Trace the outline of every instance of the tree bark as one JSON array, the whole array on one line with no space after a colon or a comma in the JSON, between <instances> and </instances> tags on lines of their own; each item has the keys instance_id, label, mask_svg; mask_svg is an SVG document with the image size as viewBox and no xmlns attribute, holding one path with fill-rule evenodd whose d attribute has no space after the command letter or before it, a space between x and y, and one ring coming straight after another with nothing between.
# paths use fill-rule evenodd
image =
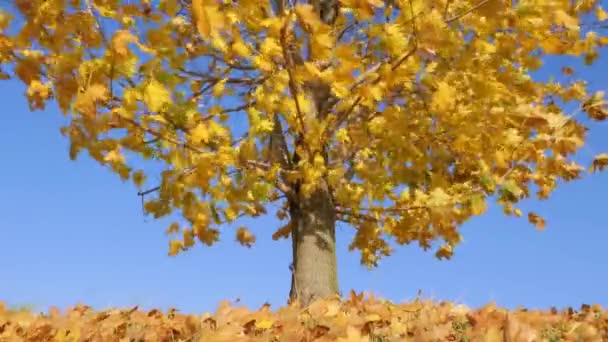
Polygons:
<instances>
[{"instance_id":1,"label":"tree bark","mask_svg":"<svg viewBox=\"0 0 608 342\"><path fill-rule=\"evenodd\" d=\"M328 187L324 182L308 199L302 199L297 203L291 203L290 211L292 230L293 261L292 266L292 281L290 295L290 302L296 301L303 306L306 306L316 299L322 299L339 293L338 284L335 227L335 210Z\"/></svg>"},{"instance_id":2,"label":"tree bark","mask_svg":"<svg viewBox=\"0 0 608 342\"><path fill-rule=\"evenodd\" d=\"M293 259L291 266L292 276L290 295L290 302L297 301L301 306L306 306L316 299L326 298L339 293L338 285L335 228L336 220L335 208L332 199L331 190L326 181L322 179L316 191L308 198L303 198L299 190L299 184L290 184L292 192L289 198L289 204ZM327 107L331 93L329 86L318 81L299 87L290 79L290 90L295 99L298 93L304 92L314 101L316 109L315 118L322 121L329 111ZM338 15L339 1L335 0L309 0L322 21L329 25L333 24ZM282 42L287 68L303 63L302 51L291 49L295 46L287 46L286 42ZM297 165L300 157L296 152L303 139L302 135L306 134L303 123L302 130L296 140L292 157L283 162L283 166L290 166ZM276 12L281 13L287 3L283 0L274 0ZM286 145L281 147L284 155L289 155ZM328 157L324 146L321 151L326 161Z\"/></svg>"}]
</instances>

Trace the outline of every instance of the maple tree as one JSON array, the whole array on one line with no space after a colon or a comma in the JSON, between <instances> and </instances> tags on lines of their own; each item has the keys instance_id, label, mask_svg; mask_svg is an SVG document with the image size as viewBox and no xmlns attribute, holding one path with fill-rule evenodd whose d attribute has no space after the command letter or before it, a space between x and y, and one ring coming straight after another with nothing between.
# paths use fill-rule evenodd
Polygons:
<instances>
[{"instance_id":1,"label":"maple tree","mask_svg":"<svg viewBox=\"0 0 608 342\"><path fill-rule=\"evenodd\" d=\"M179 212L185 221L171 224L168 231L178 236L169 243L171 256L201 243L211 245L219 239L219 226L241 218L262 216L271 202L280 204L276 216L287 223L273 233L273 239L292 238L293 272L290 297L302 303L338 293L335 241L335 222L344 221L357 231L349 249L360 251L362 263L373 267L381 257L391 255L390 239L401 245L417 242L424 250L441 241L435 252L438 258L449 258L462 238L457 228L470 217L483 214L488 200L495 199L509 215L523 216L516 204L537 189L536 197L546 199L560 182L580 178L585 169L572 158L585 141L588 125L608 118L603 92L591 92L570 66L562 70L568 79L541 81L531 78L547 56L573 56L593 65L608 40L604 31L608 15L597 0L524 0L322 0L300 1L270 0L168 0L152 1L84 0L16 0L14 14L3 10L0 15L0 62L2 79L15 77L26 84L30 110L43 110L48 101L54 100L71 122L61 131L70 139L70 158L83 151L121 176L143 187L150 172L136 166L139 159L164 164L161 185L145 191L145 210L158 218ZM576 102L589 121L566 114L561 105ZM243 226L235 234L242 245L251 246L256 237ZM592 170L602 170L608 163L608 155L602 154L593 161ZM542 229L545 220L534 213L527 213L528 220Z\"/></svg>"}]
</instances>

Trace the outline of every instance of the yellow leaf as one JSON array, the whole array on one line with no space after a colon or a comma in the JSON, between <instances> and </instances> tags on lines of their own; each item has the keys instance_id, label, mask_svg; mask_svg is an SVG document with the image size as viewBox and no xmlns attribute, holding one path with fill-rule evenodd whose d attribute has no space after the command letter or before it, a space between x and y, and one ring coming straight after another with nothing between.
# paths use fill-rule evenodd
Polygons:
<instances>
[{"instance_id":1,"label":"yellow leaf","mask_svg":"<svg viewBox=\"0 0 608 342\"><path fill-rule=\"evenodd\" d=\"M312 41L312 45L313 51L311 51L313 58L317 59L326 58L331 55L331 51L335 45L334 38L329 32L320 32L313 34Z\"/></svg>"},{"instance_id":2,"label":"yellow leaf","mask_svg":"<svg viewBox=\"0 0 608 342\"><path fill-rule=\"evenodd\" d=\"M432 100L432 104L436 110L441 111L439 112L447 111L453 108L454 104L455 104L456 90L446 82L444 81L438 83L437 88L433 96Z\"/></svg>"},{"instance_id":3,"label":"yellow leaf","mask_svg":"<svg viewBox=\"0 0 608 342\"><path fill-rule=\"evenodd\" d=\"M114 6L100 2L95 2L94 1L93 6L102 16L107 17L113 17L116 15L116 11Z\"/></svg>"},{"instance_id":4,"label":"yellow leaf","mask_svg":"<svg viewBox=\"0 0 608 342\"><path fill-rule=\"evenodd\" d=\"M238 39L233 43L231 47L233 52L242 57L248 58L252 54L251 50L247 44L240 39Z\"/></svg>"},{"instance_id":5,"label":"yellow leaf","mask_svg":"<svg viewBox=\"0 0 608 342\"><path fill-rule=\"evenodd\" d=\"M253 243L255 243L256 239L255 235L254 235L245 227L239 227L236 234L238 242L242 245L247 247L251 247Z\"/></svg>"},{"instance_id":6,"label":"yellow leaf","mask_svg":"<svg viewBox=\"0 0 608 342\"><path fill-rule=\"evenodd\" d=\"M163 115L155 114L151 115L146 116L146 120L147 119L151 121L167 124L168 122Z\"/></svg>"},{"instance_id":7,"label":"yellow leaf","mask_svg":"<svg viewBox=\"0 0 608 342\"><path fill-rule=\"evenodd\" d=\"M262 71L266 72L270 72L274 69L274 64L263 56L259 55L252 57L252 62L256 68L260 69Z\"/></svg>"},{"instance_id":8,"label":"yellow leaf","mask_svg":"<svg viewBox=\"0 0 608 342\"><path fill-rule=\"evenodd\" d=\"M435 254L438 259L449 259L451 258L453 254L453 250L452 246L448 245L441 245Z\"/></svg>"},{"instance_id":9,"label":"yellow leaf","mask_svg":"<svg viewBox=\"0 0 608 342\"><path fill-rule=\"evenodd\" d=\"M528 221L533 224L535 224L535 225L538 230L543 230L545 227L545 220L539 216L535 214L530 212L529 214L528 212Z\"/></svg>"},{"instance_id":10,"label":"yellow leaf","mask_svg":"<svg viewBox=\"0 0 608 342\"><path fill-rule=\"evenodd\" d=\"M563 67L561 70L564 75L570 76L574 74L574 69L570 67Z\"/></svg>"},{"instance_id":11,"label":"yellow leaf","mask_svg":"<svg viewBox=\"0 0 608 342\"><path fill-rule=\"evenodd\" d=\"M317 66L313 63L309 62L305 62L304 65L305 69L313 76L315 77L319 77L321 76L321 72Z\"/></svg>"},{"instance_id":12,"label":"yellow leaf","mask_svg":"<svg viewBox=\"0 0 608 342\"><path fill-rule=\"evenodd\" d=\"M226 175L222 175L220 178L220 183L225 187L229 187L232 183L232 179L231 177Z\"/></svg>"},{"instance_id":13,"label":"yellow leaf","mask_svg":"<svg viewBox=\"0 0 608 342\"><path fill-rule=\"evenodd\" d=\"M389 52L393 55L398 55L402 53L406 49L408 44L408 40L404 36L402 31L403 27L397 23L393 23L385 25L385 31L384 40L387 48ZM433 72L427 69L428 72Z\"/></svg>"},{"instance_id":14,"label":"yellow leaf","mask_svg":"<svg viewBox=\"0 0 608 342\"><path fill-rule=\"evenodd\" d=\"M271 37L267 37L262 43L260 48L260 52L267 58L274 56L277 56L282 55L283 51L279 42L277 39Z\"/></svg>"},{"instance_id":15,"label":"yellow leaf","mask_svg":"<svg viewBox=\"0 0 608 342\"><path fill-rule=\"evenodd\" d=\"M599 5L596 7L595 14L596 16L599 21L604 21L608 19L608 12L607 12L603 9L601 5Z\"/></svg>"},{"instance_id":16,"label":"yellow leaf","mask_svg":"<svg viewBox=\"0 0 608 342\"><path fill-rule=\"evenodd\" d=\"M207 125L205 122L201 122L193 129L192 129L190 133L192 141L197 144L203 143L207 144L209 142L210 138L210 133L208 129Z\"/></svg>"},{"instance_id":17,"label":"yellow leaf","mask_svg":"<svg viewBox=\"0 0 608 342\"><path fill-rule=\"evenodd\" d=\"M370 341L368 336L364 336L362 335L360 330L355 327L351 325L349 325L346 329L347 336L345 337L340 337L335 341L342 342L366 342Z\"/></svg>"},{"instance_id":18,"label":"yellow leaf","mask_svg":"<svg viewBox=\"0 0 608 342\"><path fill-rule=\"evenodd\" d=\"M430 206L443 206L449 204L451 201L452 197L448 194L441 188L436 188L431 191L430 196L428 202Z\"/></svg>"},{"instance_id":19,"label":"yellow leaf","mask_svg":"<svg viewBox=\"0 0 608 342\"><path fill-rule=\"evenodd\" d=\"M205 39L216 36L216 30L220 29L224 27L224 18L218 7L218 2L215 0L192 0L192 12L197 29L200 35Z\"/></svg>"},{"instance_id":20,"label":"yellow leaf","mask_svg":"<svg viewBox=\"0 0 608 342\"><path fill-rule=\"evenodd\" d=\"M97 83L90 86L82 93L78 94L74 103L74 108L78 111L90 117L95 116L98 102L106 100L108 97L108 91L105 85L99 84Z\"/></svg>"},{"instance_id":21,"label":"yellow leaf","mask_svg":"<svg viewBox=\"0 0 608 342\"><path fill-rule=\"evenodd\" d=\"M314 7L310 4L297 4L295 7L295 11L298 18L305 26L308 29L312 31L316 31L318 27L322 25L319 15L315 12Z\"/></svg>"},{"instance_id":22,"label":"yellow leaf","mask_svg":"<svg viewBox=\"0 0 608 342\"><path fill-rule=\"evenodd\" d=\"M221 79L217 84L213 86L212 92L213 96L218 98L222 96L224 93L226 81L226 79Z\"/></svg>"},{"instance_id":23,"label":"yellow leaf","mask_svg":"<svg viewBox=\"0 0 608 342\"><path fill-rule=\"evenodd\" d=\"M496 167L500 169L506 169L510 166L509 165L507 161L507 158L503 150L497 150L495 153L495 157Z\"/></svg>"},{"instance_id":24,"label":"yellow leaf","mask_svg":"<svg viewBox=\"0 0 608 342\"><path fill-rule=\"evenodd\" d=\"M574 30L578 30L579 27L577 18L571 16L563 10L559 9L554 12L555 20L556 24L560 25L564 25L566 28Z\"/></svg>"},{"instance_id":25,"label":"yellow leaf","mask_svg":"<svg viewBox=\"0 0 608 342\"><path fill-rule=\"evenodd\" d=\"M339 302L333 301L327 304L325 315L327 317L335 317L340 312L341 308L341 306Z\"/></svg>"},{"instance_id":26,"label":"yellow leaf","mask_svg":"<svg viewBox=\"0 0 608 342\"><path fill-rule=\"evenodd\" d=\"M340 128L336 133L336 140L342 143L346 143L350 142L350 138L348 134L348 130L344 128Z\"/></svg>"},{"instance_id":27,"label":"yellow leaf","mask_svg":"<svg viewBox=\"0 0 608 342\"><path fill-rule=\"evenodd\" d=\"M499 328L495 327L489 327L487 330L483 339L486 342L503 342L503 334L501 330Z\"/></svg>"},{"instance_id":28,"label":"yellow leaf","mask_svg":"<svg viewBox=\"0 0 608 342\"><path fill-rule=\"evenodd\" d=\"M112 40L112 48L115 53L120 56L124 56L128 54L129 50L127 44L137 42L137 38L133 34L127 30L117 30L114 34Z\"/></svg>"},{"instance_id":29,"label":"yellow leaf","mask_svg":"<svg viewBox=\"0 0 608 342\"><path fill-rule=\"evenodd\" d=\"M266 319L263 320L257 321L256 320L255 327L258 329L262 329L264 330L269 329L273 326L274 322L270 320Z\"/></svg>"},{"instance_id":30,"label":"yellow leaf","mask_svg":"<svg viewBox=\"0 0 608 342\"><path fill-rule=\"evenodd\" d=\"M366 0L368 4L369 4L375 7L380 8L384 7L385 3L385 1L383 0Z\"/></svg>"},{"instance_id":31,"label":"yellow leaf","mask_svg":"<svg viewBox=\"0 0 608 342\"><path fill-rule=\"evenodd\" d=\"M143 171L139 170L135 172L134 172L132 176L132 179L135 185L139 187L140 187L145 183L146 177Z\"/></svg>"},{"instance_id":32,"label":"yellow leaf","mask_svg":"<svg viewBox=\"0 0 608 342\"><path fill-rule=\"evenodd\" d=\"M381 320L381 318L378 314L374 313L373 313L365 316L365 320L369 322L372 321L377 321Z\"/></svg>"},{"instance_id":33,"label":"yellow leaf","mask_svg":"<svg viewBox=\"0 0 608 342\"><path fill-rule=\"evenodd\" d=\"M475 215L482 215L486 210L486 204L484 199L482 195L475 195L471 200L471 206L472 214Z\"/></svg>"},{"instance_id":34,"label":"yellow leaf","mask_svg":"<svg viewBox=\"0 0 608 342\"><path fill-rule=\"evenodd\" d=\"M159 4L159 8L164 11L171 17L175 16L176 14L179 10L181 6L177 0L161 0Z\"/></svg>"},{"instance_id":35,"label":"yellow leaf","mask_svg":"<svg viewBox=\"0 0 608 342\"><path fill-rule=\"evenodd\" d=\"M520 217L522 216L522 211L519 209L515 208L514 210L513 208L513 212L515 216Z\"/></svg>"},{"instance_id":36,"label":"yellow leaf","mask_svg":"<svg viewBox=\"0 0 608 342\"><path fill-rule=\"evenodd\" d=\"M0 10L0 32L2 32L10 26L10 22L11 22L13 18L14 17L4 10Z\"/></svg>"},{"instance_id":37,"label":"yellow leaf","mask_svg":"<svg viewBox=\"0 0 608 342\"><path fill-rule=\"evenodd\" d=\"M196 227L195 230L197 236L199 240L207 245L210 246L218 240L219 232L218 230L205 227Z\"/></svg>"},{"instance_id":38,"label":"yellow leaf","mask_svg":"<svg viewBox=\"0 0 608 342\"><path fill-rule=\"evenodd\" d=\"M289 237L291 233L292 227L290 224L287 224L280 228L272 234L272 239L275 240L275 241L280 239L281 238L287 238Z\"/></svg>"},{"instance_id":39,"label":"yellow leaf","mask_svg":"<svg viewBox=\"0 0 608 342\"><path fill-rule=\"evenodd\" d=\"M377 86L373 85L369 85L362 88L361 91L362 98L368 101L378 101L382 100L383 93L381 88Z\"/></svg>"},{"instance_id":40,"label":"yellow leaf","mask_svg":"<svg viewBox=\"0 0 608 342\"><path fill-rule=\"evenodd\" d=\"M384 6L384 1L380 0L340 0L340 2L346 6L351 8L356 11L356 12L363 20L371 18L374 14L374 10L375 11L374 7L380 8Z\"/></svg>"},{"instance_id":41,"label":"yellow leaf","mask_svg":"<svg viewBox=\"0 0 608 342\"><path fill-rule=\"evenodd\" d=\"M145 88L144 93L144 101L150 110L150 111L157 112L162 111L165 106L171 103L171 94L164 85L155 79L152 79Z\"/></svg>"},{"instance_id":42,"label":"yellow leaf","mask_svg":"<svg viewBox=\"0 0 608 342\"><path fill-rule=\"evenodd\" d=\"M172 222L167 229L166 234L168 235L178 233L180 228L178 223L176 222Z\"/></svg>"},{"instance_id":43,"label":"yellow leaf","mask_svg":"<svg viewBox=\"0 0 608 342\"><path fill-rule=\"evenodd\" d=\"M608 168L608 153L603 153L596 156L595 157L592 163L591 170L593 172L599 171L603 171L607 166Z\"/></svg>"},{"instance_id":44,"label":"yellow leaf","mask_svg":"<svg viewBox=\"0 0 608 342\"><path fill-rule=\"evenodd\" d=\"M178 254L183 248L183 244L182 241L178 240L172 240L170 241L169 254L170 256L174 256Z\"/></svg>"},{"instance_id":45,"label":"yellow leaf","mask_svg":"<svg viewBox=\"0 0 608 342\"><path fill-rule=\"evenodd\" d=\"M184 229L186 230L183 230L183 239L184 245L186 248L191 247L194 245L194 236L192 230L188 229Z\"/></svg>"},{"instance_id":46,"label":"yellow leaf","mask_svg":"<svg viewBox=\"0 0 608 342\"><path fill-rule=\"evenodd\" d=\"M109 152L108 152L104 158L104 161L111 163L124 163L125 161L125 159L123 155L117 150L113 150Z\"/></svg>"},{"instance_id":47,"label":"yellow leaf","mask_svg":"<svg viewBox=\"0 0 608 342\"><path fill-rule=\"evenodd\" d=\"M559 54L563 53L566 49L567 45L559 38L555 36L549 36L548 38L544 39L540 42L540 45L547 54Z\"/></svg>"}]
</instances>

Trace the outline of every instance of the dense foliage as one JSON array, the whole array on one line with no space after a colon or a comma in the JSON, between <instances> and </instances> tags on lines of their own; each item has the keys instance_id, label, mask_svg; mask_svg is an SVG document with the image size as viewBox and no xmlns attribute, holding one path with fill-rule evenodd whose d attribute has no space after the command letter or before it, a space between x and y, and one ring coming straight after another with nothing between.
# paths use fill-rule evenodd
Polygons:
<instances>
[{"instance_id":1,"label":"dense foliage","mask_svg":"<svg viewBox=\"0 0 608 342\"><path fill-rule=\"evenodd\" d=\"M171 309L165 313L158 310L143 311L137 308L96 311L84 305L78 305L63 312L54 307L47 313L36 314L26 310L8 310L0 304L0 340L43 341L225 341L328 341L351 342L394 341L480 341L488 342L525 341L603 341L608 339L608 313L598 305L582 305L580 312L570 308L560 311L554 309L547 311L520 309L509 311L490 304L476 310L449 302L438 303L419 299L409 303L395 304L369 296L365 298L362 294L351 293L349 300L330 299L315 302L304 310L295 304L272 312L266 304L256 312L225 302L221 303L214 314L186 315Z\"/></svg>"}]
</instances>

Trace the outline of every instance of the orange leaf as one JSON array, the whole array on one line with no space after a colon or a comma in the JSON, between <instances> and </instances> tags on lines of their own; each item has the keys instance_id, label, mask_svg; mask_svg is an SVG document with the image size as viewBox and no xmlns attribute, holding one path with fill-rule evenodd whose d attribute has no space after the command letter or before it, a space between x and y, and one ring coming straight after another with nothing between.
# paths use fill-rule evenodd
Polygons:
<instances>
[{"instance_id":1,"label":"orange leaf","mask_svg":"<svg viewBox=\"0 0 608 342\"><path fill-rule=\"evenodd\" d=\"M545 221L543 218L533 213L529 213L528 216L528 218L529 222L535 224L536 228L539 230L543 230L545 227L546 222Z\"/></svg>"}]
</instances>

